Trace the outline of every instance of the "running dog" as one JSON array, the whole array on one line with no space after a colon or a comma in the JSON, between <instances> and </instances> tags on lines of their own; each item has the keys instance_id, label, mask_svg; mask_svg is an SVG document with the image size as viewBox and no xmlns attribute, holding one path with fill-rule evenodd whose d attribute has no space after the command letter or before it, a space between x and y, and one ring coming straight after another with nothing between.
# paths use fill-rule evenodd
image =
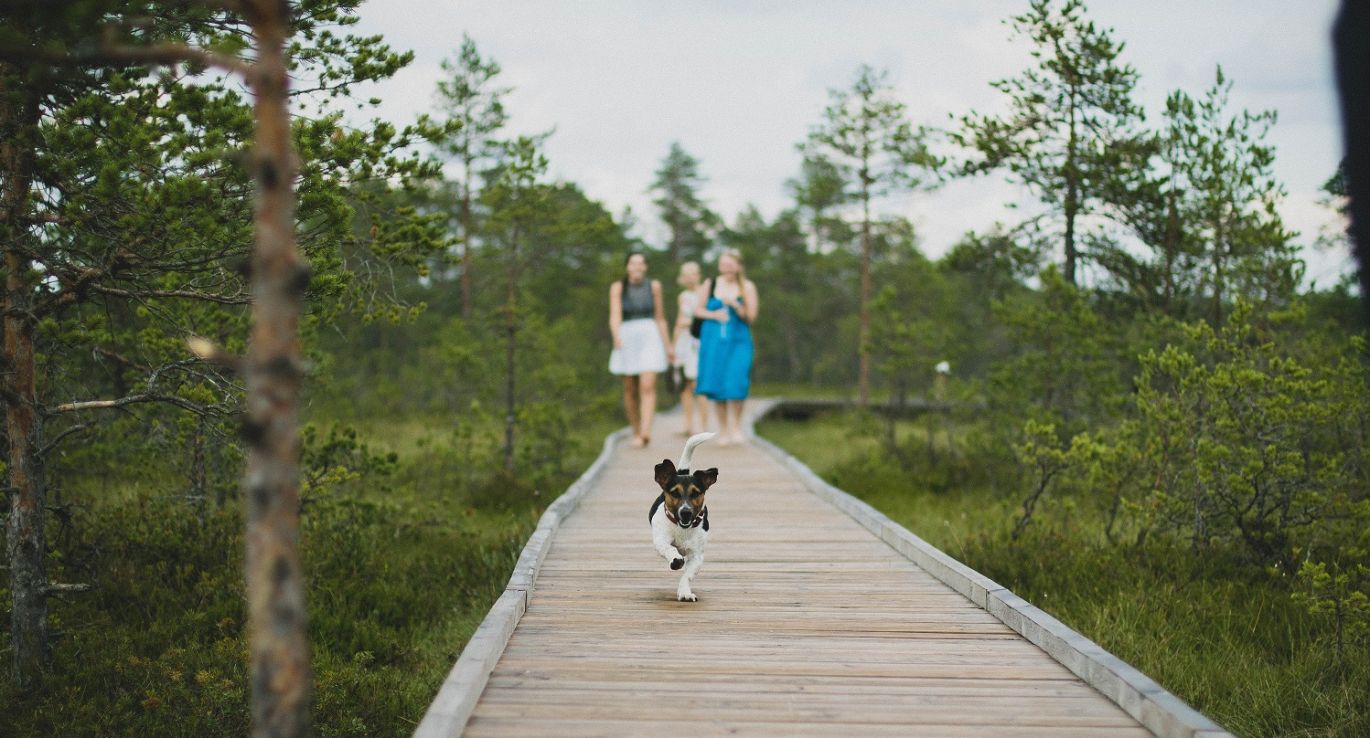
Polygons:
<instances>
[{"instance_id":1,"label":"running dog","mask_svg":"<svg viewBox=\"0 0 1370 738\"><path fill-rule=\"evenodd\" d=\"M697 598L691 589L690 582L702 566L709 525L705 493L718 479L718 469L712 468L690 472L694 449L717 434L710 432L694 434L687 440L678 465L667 459L655 466L655 479L663 491L650 507L649 516L654 546L673 571L682 571L677 590L677 599L682 602L696 602Z\"/></svg>"}]
</instances>

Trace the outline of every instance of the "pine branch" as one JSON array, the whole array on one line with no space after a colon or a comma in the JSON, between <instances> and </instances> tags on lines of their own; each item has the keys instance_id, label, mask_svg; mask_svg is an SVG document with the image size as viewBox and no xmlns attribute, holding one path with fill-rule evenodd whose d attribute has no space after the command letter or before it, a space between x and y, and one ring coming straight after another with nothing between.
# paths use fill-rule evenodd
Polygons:
<instances>
[{"instance_id":1,"label":"pine branch","mask_svg":"<svg viewBox=\"0 0 1370 738\"><path fill-rule=\"evenodd\" d=\"M37 451L37 456L40 458L44 457L57 447L64 439L78 432L88 429L92 424L77 424L66 429L61 433Z\"/></svg>"},{"instance_id":2,"label":"pine branch","mask_svg":"<svg viewBox=\"0 0 1370 738\"><path fill-rule=\"evenodd\" d=\"M109 409L115 409L135 404L152 403L166 403L199 414L205 413L204 408L181 398L169 395L145 393L109 400L91 400L66 403L52 408L49 412L54 414L58 413L79 412L90 410Z\"/></svg>"},{"instance_id":3,"label":"pine branch","mask_svg":"<svg viewBox=\"0 0 1370 738\"><path fill-rule=\"evenodd\" d=\"M239 305L251 303L251 298L245 295L237 295L231 296L187 290L142 290L134 291L96 285L91 285L87 288L93 292L131 299L160 298L183 298L228 305Z\"/></svg>"},{"instance_id":4,"label":"pine branch","mask_svg":"<svg viewBox=\"0 0 1370 738\"><path fill-rule=\"evenodd\" d=\"M253 64L239 58L181 44L163 43L146 46L116 45L110 37L111 27L96 49L71 52L30 46L0 46L0 61L16 63L39 63L60 67L81 67L123 63L159 66L172 66L184 63L222 70L249 80L255 68Z\"/></svg>"},{"instance_id":5,"label":"pine branch","mask_svg":"<svg viewBox=\"0 0 1370 738\"><path fill-rule=\"evenodd\" d=\"M86 592L92 590L92 585L88 583L56 583L54 582L47 585L46 590L49 595L70 593L77 592Z\"/></svg>"}]
</instances>

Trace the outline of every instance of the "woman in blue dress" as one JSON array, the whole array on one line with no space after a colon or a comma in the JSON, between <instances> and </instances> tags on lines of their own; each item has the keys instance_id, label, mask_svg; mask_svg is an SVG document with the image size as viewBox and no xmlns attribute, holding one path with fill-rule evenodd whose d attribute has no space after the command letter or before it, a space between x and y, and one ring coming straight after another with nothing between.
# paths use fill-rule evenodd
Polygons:
<instances>
[{"instance_id":1,"label":"woman in blue dress","mask_svg":"<svg viewBox=\"0 0 1370 738\"><path fill-rule=\"evenodd\" d=\"M759 302L755 285L745 277L740 253L735 249L724 249L718 260L718 276L710 279L698 288L696 316L705 319L701 328L696 393L715 401L720 429L721 445L744 442L741 427L743 404L749 392L754 347L751 327L758 313Z\"/></svg>"}]
</instances>

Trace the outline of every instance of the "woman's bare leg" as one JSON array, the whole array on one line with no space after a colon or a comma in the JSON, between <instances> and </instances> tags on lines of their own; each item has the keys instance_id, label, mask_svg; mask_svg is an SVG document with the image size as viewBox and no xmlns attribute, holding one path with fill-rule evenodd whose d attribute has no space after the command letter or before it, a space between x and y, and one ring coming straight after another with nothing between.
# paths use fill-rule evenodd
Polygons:
<instances>
[{"instance_id":1,"label":"woman's bare leg","mask_svg":"<svg viewBox=\"0 0 1370 738\"><path fill-rule=\"evenodd\" d=\"M745 400L731 400L726 402L731 418L731 439L737 443L741 443L745 441L742 430L742 414Z\"/></svg>"},{"instance_id":2,"label":"woman's bare leg","mask_svg":"<svg viewBox=\"0 0 1370 738\"><path fill-rule=\"evenodd\" d=\"M639 375L639 398L640 430L639 435L645 446L651 435L652 427L656 404L656 374L649 372Z\"/></svg>"},{"instance_id":3,"label":"woman's bare leg","mask_svg":"<svg viewBox=\"0 0 1370 738\"><path fill-rule=\"evenodd\" d=\"M732 442L732 438L729 432L729 427L727 409L728 401L718 400L712 402L715 409L719 428L718 432L719 436L718 445L730 445Z\"/></svg>"},{"instance_id":4,"label":"woman's bare leg","mask_svg":"<svg viewBox=\"0 0 1370 738\"><path fill-rule=\"evenodd\" d=\"M623 375L624 385L624 404L626 416L634 437L634 443L638 442L641 436L640 429L639 398L638 377L633 375Z\"/></svg>"},{"instance_id":5,"label":"woman's bare leg","mask_svg":"<svg viewBox=\"0 0 1370 738\"><path fill-rule=\"evenodd\" d=\"M696 398L694 392L694 380L685 379L680 395L684 418L684 434L688 436L693 434L695 416ZM704 428L701 424L701 430Z\"/></svg>"},{"instance_id":6,"label":"woman's bare leg","mask_svg":"<svg viewBox=\"0 0 1370 738\"><path fill-rule=\"evenodd\" d=\"M704 432L708 430L710 408L711 402L704 396L695 393L695 403L697 407L699 424L698 429L699 432ZM691 390L694 391L694 383L692 380L691 385Z\"/></svg>"}]
</instances>

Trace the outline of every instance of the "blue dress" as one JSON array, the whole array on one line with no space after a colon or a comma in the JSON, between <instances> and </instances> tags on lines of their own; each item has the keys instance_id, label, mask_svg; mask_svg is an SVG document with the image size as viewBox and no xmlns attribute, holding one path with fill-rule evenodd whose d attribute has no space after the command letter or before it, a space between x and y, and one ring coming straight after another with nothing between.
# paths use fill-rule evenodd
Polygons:
<instances>
[{"instance_id":1,"label":"blue dress","mask_svg":"<svg viewBox=\"0 0 1370 738\"><path fill-rule=\"evenodd\" d=\"M728 307L729 320L725 322L711 319L703 321L701 329L696 393L715 401L744 399L749 395L750 375L753 359L753 341L750 327L733 308ZM716 310L725 305L718 297L710 296L705 309Z\"/></svg>"}]
</instances>

